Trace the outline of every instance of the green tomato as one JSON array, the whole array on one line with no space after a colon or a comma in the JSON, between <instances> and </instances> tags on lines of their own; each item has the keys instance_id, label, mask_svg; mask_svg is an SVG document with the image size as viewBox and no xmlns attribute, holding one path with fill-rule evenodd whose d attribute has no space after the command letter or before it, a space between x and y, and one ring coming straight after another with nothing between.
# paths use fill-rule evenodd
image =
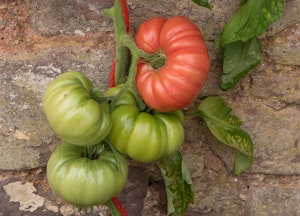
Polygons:
<instances>
[{"instance_id":1,"label":"green tomato","mask_svg":"<svg viewBox=\"0 0 300 216\"><path fill-rule=\"evenodd\" d=\"M47 165L47 178L50 186L55 193L63 199L71 204L82 207L103 204L121 192L126 182L128 174L128 165L126 160L121 155L117 153L118 161L112 152L108 151L101 152L95 160L84 156L84 151L85 147L77 146L69 144L62 144L56 148L56 149L52 154Z\"/></svg>"},{"instance_id":2,"label":"green tomato","mask_svg":"<svg viewBox=\"0 0 300 216\"><path fill-rule=\"evenodd\" d=\"M90 97L93 89L91 81L87 79L84 75L78 72L67 72L58 76L55 80L51 82L47 88L43 98L43 103L44 111L51 126L56 134L65 142L75 144L73 145L86 146L93 145L101 142L108 134L111 128L110 114L108 102L100 104Z\"/></svg>"},{"instance_id":3,"label":"green tomato","mask_svg":"<svg viewBox=\"0 0 300 216\"><path fill-rule=\"evenodd\" d=\"M183 143L184 139L184 134L183 121L184 117L182 111L176 111L168 113L161 113L154 111L152 113L144 112L140 112L136 105L132 105L132 98L134 97L131 92L126 91L120 98L121 103L117 103L111 114L112 128L109 134L108 138L118 151L129 156L136 161L145 162L151 162L162 158L168 155L175 153ZM126 98L128 99L126 103Z\"/></svg>"}]
</instances>

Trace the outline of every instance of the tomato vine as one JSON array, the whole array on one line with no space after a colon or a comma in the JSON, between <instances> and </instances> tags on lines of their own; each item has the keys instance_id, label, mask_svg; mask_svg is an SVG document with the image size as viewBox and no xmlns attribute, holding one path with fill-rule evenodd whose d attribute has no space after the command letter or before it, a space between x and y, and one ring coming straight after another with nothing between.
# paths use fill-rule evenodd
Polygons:
<instances>
[{"instance_id":1,"label":"tomato vine","mask_svg":"<svg viewBox=\"0 0 300 216\"><path fill-rule=\"evenodd\" d=\"M105 203L115 215L120 215L114 198L123 188L126 182L128 173L128 165L124 155L141 162L157 162L164 180L168 202L168 215L182 215L193 201L194 191L192 180L179 149L184 141L184 117L182 109L194 103L206 79L210 66L210 61L204 40L198 27L187 18L182 16L176 16L168 19L160 17L154 18L142 23L134 39L128 35L128 20L124 19L125 1L115 0L113 7L107 9L103 12L113 20L116 40L116 57L112 88L102 94L100 90L94 90L92 82L79 72L67 72L59 76L48 86L43 99L44 110L48 120L54 131L64 143L55 150L48 161L47 174L50 185L57 194L72 204L83 207ZM222 89L226 91L260 61L261 49L257 36L263 32L269 24L281 16L283 0L260 1L258 5L255 0L241 0L241 10L226 25L216 43L224 48L224 71ZM221 97L211 96L202 100L196 111L192 114L203 119L214 136L223 143L237 150L234 167L234 173L239 174L251 166L253 162L253 144L249 134L239 127L243 124L238 117L231 114L231 109ZM257 9L265 16L266 20L253 21L253 14ZM212 9L207 0L192 0L197 4ZM79 188L74 195L70 192L73 186ZM241 62L227 60L233 56ZM240 31L250 32L248 28L254 28L249 35ZM266 15L272 10L271 17ZM259 28L253 27L257 22ZM244 25L236 25L240 23L247 23Z\"/></svg>"},{"instance_id":2,"label":"tomato vine","mask_svg":"<svg viewBox=\"0 0 300 216\"><path fill-rule=\"evenodd\" d=\"M220 104L219 100L222 100L218 97L212 98L209 97L203 104L199 106L199 110L194 115L201 117L205 120L215 136L221 141L230 146L237 148L238 152L236 159L235 173L238 174L248 168L253 163L252 142L248 134L239 128L240 124L232 126L222 116L218 121L218 117L217 113L209 113L213 110L222 110L225 106L224 101ZM135 42L128 35L124 27L119 27L119 25L125 25L122 18L115 8L121 5L115 0L115 5L104 13L113 19L115 27L115 34L117 39L116 48L116 53L120 52L117 56L117 62L124 62L122 61L118 61L118 58L127 59L128 62L128 55L129 54L131 55L131 60L128 72L128 77L124 85L111 104L111 110L113 110L119 100L129 88L134 93L135 97L140 104L139 106L140 110L144 110L145 105L141 99L139 93L137 92L135 80L138 61L141 57L142 58L149 62L152 62L160 56L155 53L150 54L138 48ZM179 151L173 156L167 157L159 161L159 166L164 177L166 185L166 189L168 200L168 214L178 214L180 215L184 213L189 203L193 202L193 186L191 180L188 180L185 185L185 189L180 186L185 180L183 179L190 179L188 171ZM116 67L116 82L117 84L120 76L124 76L122 67ZM241 145L251 149L250 153L239 153L239 146ZM231 115L230 114L231 108L225 108L229 111L225 115L232 116L227 119L239 119ZM220 129L223 128L222 124L226 125L230 128L231 132ZM130 52L125 55L119 51L125 48ZM179 165L175 167L167 165L170 163L173 164L174 160ZM231 139L223 140L223 136L227 137L230 133L232 134ZM211 125L216 124L222 126L219 128L211 127ZM236 142L238 140L246 140L242 143ZM191 197L188 199L182 199L179 197ZM247 162L241 163L242 159ZM177 188L174 192L174 187Z\"/></svg>"}]
</instances>

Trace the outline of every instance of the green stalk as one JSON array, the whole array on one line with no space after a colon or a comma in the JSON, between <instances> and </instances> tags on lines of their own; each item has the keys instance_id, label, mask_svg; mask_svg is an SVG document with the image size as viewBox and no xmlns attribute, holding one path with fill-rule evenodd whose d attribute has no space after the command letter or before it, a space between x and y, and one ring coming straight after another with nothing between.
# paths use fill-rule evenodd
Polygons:
<instances>
[{"instance_id":1,"label":"green stalk","mask_svg":"<svg viewBox=\"0 0 300 216\"><path fill-rule=\"evenodd\" d=\"M113 20L115 33L116 43L116 60L115 81L114 79L115 85L117 85L123 83L126 81L126 68L128 60L128 48L120 44L120 36L123 35L127 34L126 27L126 25L123 17L123 13L120 0L116 0L114 1L114 5L111 9L106 9L104 12L105 15L112 18Z\"/></svg>"},{"instance_id":2,"label":"green stalk","mask_svg":"<svg viewBox=\"0 0 300 216\"><path fill-rule=\"evenodd\" d=\"M151 61L157 58L157 55L155 54L149 54L144 51L143 50L138 48L136 44L131 37L127 34L122 34L120 38L120 44L123 46L127 47L130 51L132 55L136 55L137 57L145 59L150 62Z\"/></svg>"},{"instance_id":3,"label":"green stalk","mask_svg":"<svg viewBox=\"0 0 300 216\"><path fill-rule=\"evenodd\" d=\"M90 146L85 147L84 151L85 157L86 157L92 160L95 158L93 158L94 152L94 145Z\"/></svg>"},{"instance_id":4,"label":"green stalk","mask_svg":"<svg viewBox=\"0 0 300 216\"><path fill-rule=\"evenodd\" d=\"M137 68L138 61L140 58L144 58L150 61L154 59L158 56L151 54L149 54L138 48L132 39L128 34L123 34L122 36L121 34L119 41L121 46L128 48L131 54L131 61L127 80L123 88L112 102L111 105L111 109L113 109L118 99L127 89L131 89L135 96L138 106L140 110L145 110L146 106L140 97L137 91L136 86L135 79Z\"/></svg>"},{"instance_id":5,"label":"green stalk","mask_svg":"<svg viewBox=\"0 0 300 216\"><path fill-rule=\"evenodd\" d=\"M133 56L132 59L129 71L128 84L128 89L129 87L132 91L136 99L137 103L138 106L140 110L145 110L147 108L145 104L142 100L137 91L135 82L136 68L138 61L139 58Z\"/></svg>"},{"instance_id":6,"label":"green stalk","mask_svg":"<svg viewBox=\"0 0 300 216\"><path fill-rule=\"evenodd\" d=\"M121 174L122 172L122 165L121 167L120 157L117 151L113 145L112 145L108 139L106 139L104 140L107 145L108 145L110 149L113 153L116 161L117 163L118 170Z\"/></svg>"},{"instance_id":7,"label":"green stalk","mask_svg":"<svg viewBox=\"0 0 300 216\"><path fill-rule=\"evenodd\" d=\"M122 90L114 98L111 103L111 111L115 106L115 105L118 100L127 89L130 88L134 94L136 98L137 103L140 110L145 110L146 106L140 97L137 91L135 83L135 78L137 67L138 60L141 58L145 59L150 62L159 57L155 54L149 54L138 48L134 41L128 34L126 30L126 25L124 21L122 8L121 5L120 0L115 0L114 6L111 8L104 11L105 15L113 19L116 41L116 60L115 81L114 79L115 85L125 83L125 84ZM131 61L127 80L127 65L129 57L129 50L131 55Z\"/></svg>"},{"instance_id":8,"label":"green stalk","mask_svg":"<svg viewBox=\"0 0 300 216\"><path fill-rule=\"evenodd\" d=\"M103 151L104 147L103 144L98 144L96 145L88 146L84 148L84 156L92 160L97 159L99 154Z\"/></svg>"},{"instance_id":9,"label":"green stalk","mask_svg":"<svg viewBox=\"0 0 300 216\"><path fill-rule=\"evenodd\" d=\"M108 200L105 204L107 205L111 212L113 216L121 216L121 214L115 205L112 200Z\"/></svg>"}]
</instances>

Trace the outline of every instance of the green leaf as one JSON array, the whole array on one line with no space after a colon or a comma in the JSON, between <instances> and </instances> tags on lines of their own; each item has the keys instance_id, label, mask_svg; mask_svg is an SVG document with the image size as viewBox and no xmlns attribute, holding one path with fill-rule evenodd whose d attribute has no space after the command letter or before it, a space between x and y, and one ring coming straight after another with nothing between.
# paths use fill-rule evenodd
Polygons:
<instances>
[{"instance_id":1,"label":"green leaf","mask_svg":"<svg viewBox=\"0 0 300 216\"><path fill-rule=\"evenodd\" d=\"M240 5L244 5L247 1L248 0L241 0L240 3Z\"/></svg>"},{"instance_id":2,"label":"green leaf","mask_svg":"<svg viewBox=\"0 0 300 216\"><path fill-rule=\"evenodd\" d=\"M211 10L212 9L208 1L209 0L192 0L193 2L200 6L206 7L207 8Z\"/></svg>"},{"instance_id":3,"label":"green leaf","mask_svg":"<svg viewBox=\"0 0 300 216\"><path fill-rule=\"evenodd\" d=\"M224 47L223 67L223 71L221 89L223 90L227 90L231 88L243 77L252 69L257 66L260 62L262 54L262 50L261 46L257 37L255 37L246 42L237 41Z\"/></svg>"},{"instance_id":4,"label":"green leaf","mask_svg":"<svg viewBox=\"0 0 300 216\"><path fill-rule=\"evenodd\" d=\"M246 42L250 39L263 33L268 27L270 23L278 20L282 15L284 4L284 0L241 0L242 5L240 9L229 21L225 26L222 33L222 40L221 44L224 46L231 43L238 41Z\"/></svg>"},{"instance_id":5,"label":"green leaf","mask_svg":"<svg viewBox=\"0 0 300 216\"><path fill-rule=\"evenodd\" d=\"M182 156L180 152L176 152L176 153L159 161L158 164L165 182L166 191L168 203L168 215L183 215L187 208L190 203L193 203L194 195L194 190L191 178L188 170L183 160Z\"/></svg>"},{"instance_id":6,"label":"green leaf","mask_svg":"<svg viewBox=\"0 0 300 216\"><path fill-rule=\"evenodd\" d=\"M198 114L203 117L208 127L211 132L217 139L225 144L234 148L239 152L235 160L235 173L241 173L243 170L248 168L253 162L253 144L250 136L243 130L239 127L242 123L239 118L231 114L232 109L226 105L224 100L217 96L212 96L205 99L199 106L197 110Z\"/></svg>"},{"instance_id":7,"label":"green leaf","mask_svg":"<svg viewBox=\"0 0 300 216\"><path fill-rule=\"evenodd\" d=\"M234 174L238 175L248 168L253 164L253 157L250 157L240 152L237 152L235 159L234 166Z\"/></svg>"}]
</instances>

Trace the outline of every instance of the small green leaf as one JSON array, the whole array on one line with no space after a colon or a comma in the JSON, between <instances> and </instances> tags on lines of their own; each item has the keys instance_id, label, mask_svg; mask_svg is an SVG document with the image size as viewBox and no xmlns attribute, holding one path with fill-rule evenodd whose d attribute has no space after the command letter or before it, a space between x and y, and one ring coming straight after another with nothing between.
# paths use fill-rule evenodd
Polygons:
<instances>
[{"instance_id":1,"label":"small green leaf","mask_svg":"<svg viewBox=\"0 0 300 216\"><path fill-rule=\"evenodd\" d=\"M250 157L240 152L237 152L234 163L234 174L238 175L248 168L253 164L253 157Z\"/></svg>"},{"instance_id":2,"label":"small green leaf","mask_svg":"<svg viewBox=\"0 0 300 216\"><path fill-rule=\"evenodd\" d=\"M200 104L198 108L197 113L203 117L208 127L211 132L217 139L225 144L234 148L238 151L238 155L235 160L235 173L241 173L245 169L249 167L253 162L253 144L251 138L245 131L240 128L241 122L238 117L230 114L232 109L226 105L224 100L217 96L212 96L207 98Z\"/></svg>"},{"instance_id":3,"label":"small green leaf","mask_svg":"<svg viewBox=\"0 0 300 216\"><path fill-rule=\"evenodd\" d=\"M246 42L239 41L225 46L224 50L223 67L223 71L221 89L223 90L227 90L231 88L243 77L252 69L256 67L260 63L262 52L261 46L257 37L255 37Z\"/></svg>"},{"instance_id":4,"label":"small green leaf","mask_svg":"<svg viewBox=\"0 0 300 216\"><path fill-rule=\"evenodd\" d=\"M176 153L159 161L158 164L165 182L166 191L168 203L168 215L183 215L187 208L190 203L193 203L194 194L194 190L191 178L188 170L183 160L182 156L180 152L176 152Z\"/></svg>"},{"instance_id":5,"label":"small green leaf","mask_svg":"<svg viewBox=\"0 0 300 216\"><path fill-rule=\"evenodd\" d=\"M230 107L226 106L225 101L219 97L217 96L212 96L207 98L203 101L202 102L198 108L198 112L203 116L207 118L214 118L218 120L225 121L225 123L229 123L230 125L237 126L241 126L242 122L239 118L235 116L230 114L232 110Z\"/></svg>"},{"instance_id":6,"label":"small green leaf","mask_svg":"<svg viewBox=\"0 0 300 216\"><path fill-rule=\"evenodd\" d=\"M270 23L278 20L282 15L284 4L284 0L241 0L242 5L240 9L229 21L224 28L222 34L222 45L224 46L234 42L239 41L245 42L252 38L261 34L268 28Z\"/></svg>"},{"instance_id":7,"label":"small green leaf","mask_svg":"<svg viewBox=\"0 0 300 216\"><path fill-rule=\"evenodd\" d=\"M193 2L200 6L206 7L207 8L211 10L212 9L208 1L209 0L192 0Z\"/></svg>"}]
</instances>

